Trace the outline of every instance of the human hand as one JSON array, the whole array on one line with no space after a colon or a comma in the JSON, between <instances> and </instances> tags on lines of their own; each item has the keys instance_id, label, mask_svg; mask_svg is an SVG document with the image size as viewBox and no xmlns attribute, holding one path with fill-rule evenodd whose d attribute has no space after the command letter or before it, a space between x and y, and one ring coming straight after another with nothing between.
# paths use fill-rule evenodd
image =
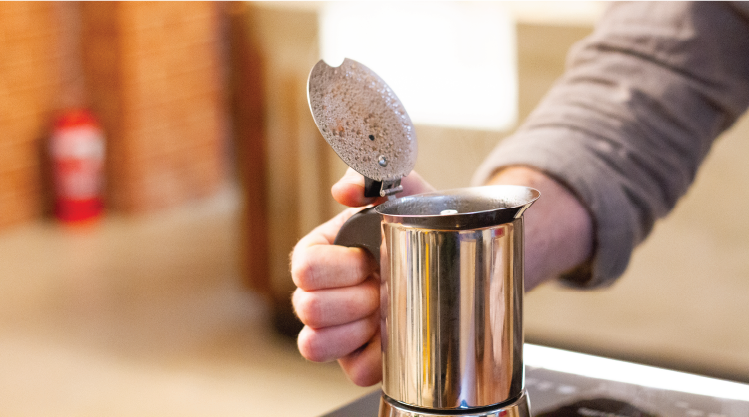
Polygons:
<instances>
[{"instance_id":1,"label":"human hand","mask_svg":"<svg viewBox=\"0 0 749 417\"><path fill-rule=\"evenodd\" d=\"M353 382L361 386L373 385L381 380L380 313L380 283L379 268L371 254L362 249L332 245L343 222L360 209L349 208L315 229L298 242L291 255L291 275L297 287L292 300L297 315L305 325L298 338L298 346L302 355L311 361L324 362L337 359L344 371ZM332 188L333 197L340 203L350 207L357 207L382 203L385 198L364 198L364 177L350 169ZM417 173L413 172L402 180L403 189L402 196L434 190Z\"/></svg>"}]
</instances>

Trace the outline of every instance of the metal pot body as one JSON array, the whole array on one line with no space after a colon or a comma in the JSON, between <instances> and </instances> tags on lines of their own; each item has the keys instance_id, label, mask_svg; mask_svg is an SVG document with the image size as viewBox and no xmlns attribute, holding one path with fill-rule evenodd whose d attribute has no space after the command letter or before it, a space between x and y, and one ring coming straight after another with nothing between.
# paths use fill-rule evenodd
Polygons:
<instances>
[{"instance_id":1,"label":"metal pot body","mask_svg":"<svg viewBox=\"0 0 749 417\"><path fill-rule=\"evenodd\" d=\"M414 226L402 217L383 215L382 220L383 242L380 253L382 285L381 297L383 373L383 393L394 400L415 407L433 409L461 409L491 406L516 399L522 394L524 373L522 356L523 336L522 316L523 282L523 218L519 216L508 222L493 226L462 230L450 230Z\"/></svg>"},{"instance_id":2,"label":"metal pot body","mask_svg":"<svg viewBox=\"0 0 749 417\"><path fill-rule=\"evenodd\" d=\"M424 415L425 410L444 411L451 415L464 412L492 412L519 401L524 392L522 304L523 294L523 213L541 195L536 189L518 186L497 185L442 191L393 199L373 208L364 209L350 218L340 229L334 244L361 247L370 251L380 264L383 373L383 393L389 400L382 404L397 403Z\"/></svg>"}]
</instances>

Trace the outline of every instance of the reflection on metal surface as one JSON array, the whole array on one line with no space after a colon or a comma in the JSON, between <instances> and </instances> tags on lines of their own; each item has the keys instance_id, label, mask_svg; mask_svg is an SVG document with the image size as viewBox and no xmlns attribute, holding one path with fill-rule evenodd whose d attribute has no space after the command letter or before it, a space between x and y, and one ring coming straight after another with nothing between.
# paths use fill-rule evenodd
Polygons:
<instances>
[{"instance_id":1,"label":"reflection on metal surface","mask_svg":"<svg viewBox=\"0 0 749 417\"><path fill-rule=\"evenodd\" d=\"M383 222L386 252L381 258L386 298L382 304L386 332L383 336L383 391L393 399L413 406L434 409L461 409L494 405L519 396L522 390L522 294L523 290L522 259L522 218L498 226L473 230L435 230L412 227L396 222Z\"/></svg>"}]
</instances>

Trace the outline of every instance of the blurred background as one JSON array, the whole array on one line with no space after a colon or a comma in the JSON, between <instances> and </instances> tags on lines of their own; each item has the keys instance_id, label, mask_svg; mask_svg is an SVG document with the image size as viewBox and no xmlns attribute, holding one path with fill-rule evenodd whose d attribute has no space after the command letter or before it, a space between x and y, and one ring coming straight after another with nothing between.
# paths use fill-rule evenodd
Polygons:
<instances>
[{"instance_id":1,"label":"blurred background","mask_svg":"<svg viewBox=\"0 0 749 417\"><path fill-rule=\"evenodd\" d=\"M375 389L354 387L334 364L311 364L298 355L293 335L299 328L290 308L289 251L301 236L339 211L328 189L346 169L316 130L306 102L306 74L321 57L336 66L344 56L359 60L381 75L399 95L417 125L420 153L416 169L437 188L467 187L474 169L491 148L521 122L563 70L567 49L590 32L606 5L596 2L417 3L237 2L232 3L20 2L0 5L0 415L180 415L320 415ZM749 152L749 119L744 118L718 140L691 191L639 249L625 277L607 291L573 292L549 283L526 297L526 341L720 377L749 382L749 217L749 166L742 161ZM54 122L80 108L91 110L105 150L98 198L105 208L75 221L60 217L59 164L51 143L64 126Z\"/></svg>"}]
</instances>

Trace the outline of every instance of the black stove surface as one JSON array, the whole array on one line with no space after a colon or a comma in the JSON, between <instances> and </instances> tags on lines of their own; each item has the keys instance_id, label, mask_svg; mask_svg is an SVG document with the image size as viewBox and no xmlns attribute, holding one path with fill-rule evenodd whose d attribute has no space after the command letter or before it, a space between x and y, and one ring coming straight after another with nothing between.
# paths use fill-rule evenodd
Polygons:
<instances>
[{"instance_id":1,"label":"black stove surface","mask_svg":"<svg viewBox=\"0 0 749 417\"><path fill-rule=\"evenodd\" d=\"M626 417L674 416L697 417L749 417L749 397L745 400L728 399L649 387L633 384L596 378L526 366L526 386L531 404L532 415L536 417ZM322 417L377 417L381 392L378 390Z\"/></svg>"}]
</instances>

